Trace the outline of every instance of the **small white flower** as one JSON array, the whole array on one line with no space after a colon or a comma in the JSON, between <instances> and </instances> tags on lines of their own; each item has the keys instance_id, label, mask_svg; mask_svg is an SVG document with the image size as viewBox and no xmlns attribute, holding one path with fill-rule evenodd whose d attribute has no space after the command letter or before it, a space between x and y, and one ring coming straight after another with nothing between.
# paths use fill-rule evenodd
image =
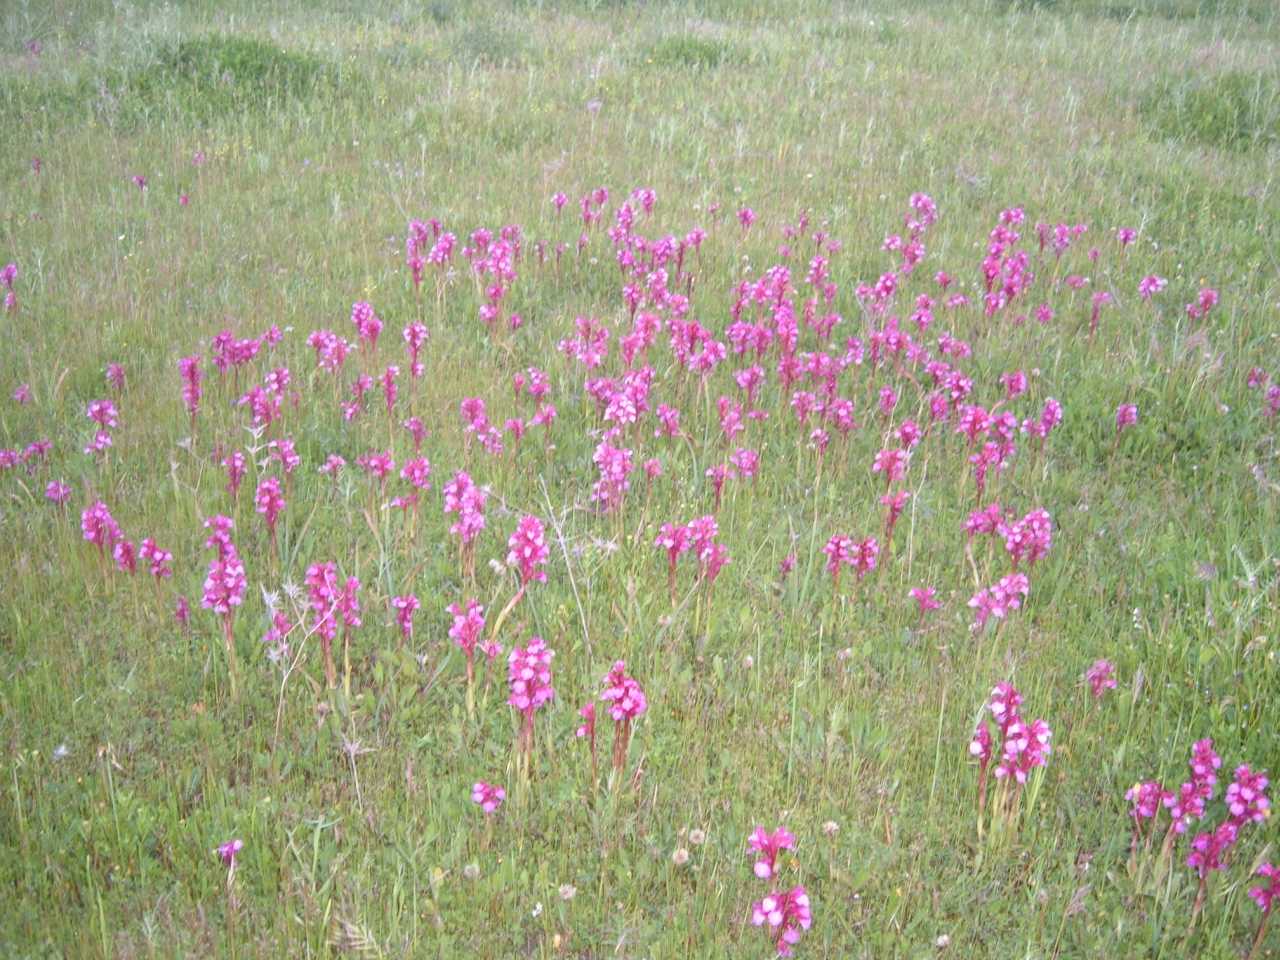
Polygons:
<instances>
[{"instance_id":1,"label":"small white flower","mask_svg":"<svg viewBox=\"0 0 1280 960\"><path fill-rule=\"evenodd\" d=\"M542 914L543 910L543 906L540 901L535 903L534 907L531 913L531 916L536 919Z\"/></svg>"}]
</instances>

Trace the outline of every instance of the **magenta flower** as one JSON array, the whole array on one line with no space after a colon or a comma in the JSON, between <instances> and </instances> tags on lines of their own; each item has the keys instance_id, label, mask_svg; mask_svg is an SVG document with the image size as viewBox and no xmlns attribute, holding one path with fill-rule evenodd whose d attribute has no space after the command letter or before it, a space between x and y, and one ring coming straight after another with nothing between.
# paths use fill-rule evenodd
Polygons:
<instances>
[{"instance_id":1,"label":"magenta flower","mask_svg":"<svg viewBox=\"0 0 1280 960\"><path fill-rule=\"evenodd\" d=\"M113 547L113 556L119 570L133 575L136 571L137 557L135 547L131 541L124 539L119 539Z\"/></svg>"},{"instance_id":2,"label":"magenta flower","mask_svg":"<svg viewBox=\"0 0 1280 960\"><path fill-rule=\"evenodd\" d=\"M523 714L524 722L521 738L526 752L532 749L534 712L554 697L554 688L552 683L551 662L555 654L541 638L534 636L525 648L515 647L511 652L508 659L509 705Z\"/></svg>"},{"instance_id":3,"label":"magenta flower","mask_svg":"<svg viewBox=\"0 0 1280 960\"><path fill-rule=\"evenodd\" d=\"M1191 851L1187 858L1187 866L1195 870L1203 882L1211 872L1224 869L1226 865L1226 858L1238 837L1238 824L1228 819L1218 826L1212 833L1204 832L1197 835L1191 843Z\"/></svg>"},{"instance_id":4,"label":"magenta flower","mask_svg":"<svg viewBox=\"0 0 1280 960\"><path fill-rule=\"evenodd\" d=\"M1102 659L1094 662L1086 673L1085 678L1089 685L1093 696L1097 699L1101 699L1107 689L1116 689L1115 665L1108 660Z\"/></svg>"},{"instance_id":5,"label":"magenta flower","mask_svg":"<svg viewBox=\"0 0 1280 960\"><path fill-rule=\"evenodd\" d=\"M121 364L112 362L107 364L105 373L108 384L114 389L118 391L123 391L126 384L126 376L124 367Z\"/></svg>"},{"instance_id":6,"label":"magenta flower","mask_svg":"<svg viewBox=\"0 0 1280 960\"><path fill-rule=\"evenodd\" d=\"M594 744L595 732L596 710L594 702L589 702L579 710L579 715L584 721L575 731L576 738L589 738Z\"/></svg>"},{"instance_id":7,"label":"magenta flower","mask_svg":"<svg viewBox=\"0 0 1280 960\"><path fill-rule=\"evenodd\" d=\"M94 544L102 555L108 547L114 546L115 542L123 536L121 530L102 501L97 501L82 512L81 525L84 539Z\"/></svg>"},{"instance_id":8,"label":"magenta flower","mask_svg":"<svg viewBox=\"0 0 1280 960\"><path fill-rule=\"evenodd\" d=\"M795 851L795 836L780 825L774 832L768 832L761 826L757 826L748 839L749 848L760 855L753 866L753 872L759 879L770 879L777 874L777 856L783 849Z\"/></svg>"},{"instance_id":9,"label":"magenta flower","mask_svg":"<svg viewBox=\"0 0 1280 960\"><path fill-rule=\"evenodd\" d=\"M391 606L396 612L397 622L405 642L411 642L413 631L413 615L420 607L420 602L416 596L410 594L401 596L394 596L391 600Z\"/></svg>"},{"instance_id":10,"label":"magenta flower","mask_svg":"<svg viewBox=\"0 0 1280 960\"><path fill-rule=\"evenodd\" d=\"M482 811L487 815L491 815L495 813L505 799L505 789L499 786L480 781L473 785L471 796L473 802L481 807Z\"/></svg>"},{"instance_id":11,"label":"magenta flower","mask_svg":"<svg viewBox=\"0 0 1280 960\"><path fill-rule=\"evenodd\" d=\"M1137 821L1154 818L1162 805L1166 805L1172 794L1166 792L1158 781L1147 781L1136 784L1125 793L1125 799L1131 803L1130 815Z\"/></svg>"},{"instance_id":12,"label":"magenta flower","mask_svg":"<svg viewBox=\"0 0 1280 960\"><path fill-rule=\"evenodd\" d=\"M103 429L114 429L118 424L118 411L113 401L109 399L91 401L88 405L86 415Z\"/></svg>"},{"instance_id":13,"label":"magenta flower","mask_svg":"<svg viewBox=\"0 0 1280 960\"><path fill-rule=\"evenodd\" d=\"M1217 783L1216 771L1221 767L1221 757L1214 751L1212 739L1206 738L1194 743L1192 755L1189 764L1194 782L1207 785L1210 789Z\"/></svg>"},{"instance_id":14,"label":"magenta flower","mask_svg":"<svg viewBox=\"0 0 1280 960\"><path fill-rule=\"evenodd\" d=\"M936 587L914 587L909 590L909 597L917 603L920 616L922 620L928 612L940 608L941 604L936 598Z\"/></svg>"},{"instance_id":15,"label":"magenta flower","mask_svg":"<svg viewBox=\"0 0 1280 960\"><path fill-rule=\"evenodd\" d=\"M468 680L472 680L474 652L480 644L480 639L485 627L484 607L476 599L469 599L464 606L457 604L451 604L446 608L453 620L447 635L462 649L466 657ZM494 643L481 647L491 660L501 652L501 647Z\"/></svg>"},{"instance_id":16,"label":"magenta flower","mask_svg":"<svg viewBox=\"0 0 1280 960\"><path fill-rule=\"evenodd\" d=\"M1117 434L1123 431L1123 430L1136 424L1138 419L1138 407L1134 404L1129 403L1119 404L1116 411L1115 418Z\"/></svg>"},{"instance_id":17,"label":"magenta flower","mask_svg":"<svg viewBox=\"0 0 1280 960\"><path fill-rule=\"evenodd\" d=\"M217 852L223 863L230 868L234 868L236 857L244 846L243 841L239 839L232 839L219 846Z\"/></svg>"},{"instance_id":18,"label":"magenta flower","mask_svg":"<svg viewBox=\"0 0 1280 960\"><path fill-rule=\"evenodd\" d=\"M12 399L20 405L25 405L30 403L32 398L31 389L29 384L23 383L13 390Z\"/></svg>"},{"instance_id":19,"label":"magenta flower","mask_svg":"<svg viewBox=\"0 0 1280 960\"><path fill-rule=\"evenodd\" d=\"M621 771L625 765L634 720L646 712L647 702L644 691L638 682L626 674L624 661L619 660L614 663L610 672L604 679L605 688L599 699L609 704L609 712L615 723L615 734L613 750L613 764L615 771ZM594 711L591 722L594 727Z\"/></svg>"},{"instance_id":20,"label":"magenta flower","mask_svg":"<svg viewBox=\"0 0 1280 960\"><path fill-rule=\"evenodd\" d=\"M779 956L791 956L795 945L800 941L802 931L810 929L812 919L809 898L803 886L797 886L786 892L774 891L752 906L751 923L756 926L768 926L771 938L776 936L775 944Z\"/></svg>"},{"instance_id":21,"label":"magenta flower","mask_svg":"<svg viewBox=\"0 0 1280 960\"><path fill-rule=\"evenodd\" d=\"M182 393L183 400L193 424L198 411L202 395L200 357L196 355L183 358L179 362L179 372L183 382Z\"/></svg>"},{"instance_id":22,"label":"magenta flower","mask_svg":"<svg viewBox=\"0 0 1280 960\"><path fill-rule=\"evenodd\" d=\"M1246 764L1236 768L1233 781L1228 787L1224 797L1232 820L1239 827L1249 822L1260 823L1269 816L1269 800L1265 792L1269 783L1268 777L1261 771L1255 772Z\"/></svg>"},{"instance_id":23,"label":"magenta flower","mask_svg":"<svg viewBox=\"0 0 1280 960\"><path fill-rule=\"evenodd\" d=\"M267 525L273 548L276 542L276 528L279 516L285 510L286 502L281 491L279 479L273 476L265 478L259 483L255 496L255 510L263 516Z\"/></svg>"},{"instance_id":24,"label":"magenta flower","mask_svg":"<svg viewBox=\"0 0 1280 960\"><path fill-rule=\"evenodd\" d=\"M61 480L47 482L45 490L45 495L47 499L56 504L65 504L70 498L72 494L72 488Z\"/></svg>"},{"instance_id":25,"label":"magenta flower","mask_svg":"<svg viewBox=\"0 0 1280 960\"><path fill-rule=\"evenodd\" d=\"M337 633L337 615L342 591L338 583L337 564L331 561L313 564L307 568L304 584L307 588L309 602L312 612L312 622L311 631L319 635L328 686L332 688L336 686L337 676L332 654L332 645Z\"/></svg>"},{"instance_id":26,"label":"magenta flower","mask_svg":"<svg viewBox=\"0 0 1280 960\"><path fill-rule=\"evenodd\" d=\"M378 337L383 327L382 322L369 303L361 301L353 304L351 312L351 319L356 328L359 339L371 350L375 349Z\"/></svg>"},{"instance_id":27,"label":"magenta flower","mask_svg":"<svg viewBox=\"0 0 1280 960\"><path fill-rule=\"evenodd\" d=\"M1274 900L1280 895L1280 870L1268 862L1261 865L1255 875L1265 878L1267 882L1264 886L1260 885L1249 889L1248 894L1257 904L1263 914L1269 914L1272 908Z\"/></svg>"},{"instance_id":28,"label":"magenta flower","mask_svg":"<svg viewBox=\"0 0 1280 960\"><path fill-rule=\"evenodd\" d=\"M508 551L506 562L509 567L519 567L522 591L532 581L546 582L546 573L542 568L549 558L549 549L545 542L543 523L536 517L527 514L519 522L516 529L508 540Z\"/></svg>"},{"instance_id":29,"label":"magenta flower","mask_svg":"<svg viewBox=\"0 0 1280 960\"><path fill-rule=\"evenodd\" d=\"M1167 280L1154 274L1151 274L1141 279L1138 285L1138 293L1141 299L1145 301L1151 299L1153 295L1162 291L1167 285Z\"/></svg>"}]
</instances>

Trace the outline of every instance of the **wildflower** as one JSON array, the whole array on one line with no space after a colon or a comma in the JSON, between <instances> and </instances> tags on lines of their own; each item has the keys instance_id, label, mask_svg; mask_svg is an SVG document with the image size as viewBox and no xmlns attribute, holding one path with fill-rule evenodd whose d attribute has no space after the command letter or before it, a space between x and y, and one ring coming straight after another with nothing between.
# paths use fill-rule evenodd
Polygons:
<instances>
[{"instance_id":1,"label":"wildflower","mask_svg":"<svg viewBox=\"0 0 1280 960\"><path fill-rule=\"evenodd\" d=\"M1154 294L1161 292L1167 285L1167 280L1154 274L1152 274L1143 278L1138 285L1138 294L1142 300L1150 300Z\"/></svg>"},{"instance_id":2,"label":"wildflower","mask_svg":"<svg viewBox=\"0 0 1280 960\"><path fill-rule=\"evenodd\" d=\"M219 846L217 852L223 863L229 867L234 868L236 858L245 845L241 839L232 839Z\"/></svg>"},{"instance_id":3,"label":"wildflower","mask_svg":"<svg viewBox=\"0 0 1280 960\"><path fill-rule=\"evenodd\" d=\"M12 399L20 405L25 405L31 402L31 389L29 384L23 383L18 386L12 393Z\"/></svg>"},{"instance_id":4,"label":"wildflower","mask_svg":"<svg viewBox=\"0 0 1280 960\"><path fill-rule=\"evenodd\" d=\"M929 611L939 609L941 605L936 598L936 587L912 587L909 592L909 597L916 601L921 619L925 617Z\"/></svg>"},{"instance_id":5,"label":"wildflower","mask_svg":"<svg viewBox=\"0 0 1280 960\"><path fill-rule=\"evenodd\" d=\"M625 661L619 660L614 663L610 672L604 679L605 688L599 699L609 704L610 715L615 722L615 731L613 751L613 764L615 771L621 771L625 765L634 720L647 711L647 700L640 684L625 673Z\"/></svg>"},{"instance_id":6,"label":"wildflower","mask_svg":"<svg viewBox=\"0 0 1280 960\"><path fill-rule=\"evenodd\" d=\"M362 301L353 304L351 311L351 321L356 328L359 339L372 351L376 348L377 340L383 326L382 322L369 303Z\"/></svg>"},{"instance_id":7,"label":"wildflower","mask_svg":"<svg viewBox=\"0 0 1280 960\"><path fill-rule=\"evenodd\" d=\"M193 424L198 411L202 394L200 356L190 356L179 360L179 371L183 382L182 393L183 400Z\"/></svg>"},{"instance_id":8,"label":"wildflower","mask_svg":"<svg viewBox=\"0 0 1280 960\"><path fill-rule=\"evenodd\" d=\"M264 478L259 484L255 496L255 510L263 516L267 525L273 548L276 542L276 528L279 516L286 507L286 502L281 492L279 479L273 476Z\"/></svg>"},{"instance_id":9,"label":"wildflower","mask_svg":"<svg viewBox=\"0 0 1280 960\"><path fill-rule=\"evenodd\" d=\"M516 529L508 540L509 551L506 560L508 567L519 567L522 591L532 581L546 582L546 573L542 568L549 556L549 549L546 545L543 525L537 517L527 515L519 521Z\"/></svg>"},{"instance_id":10,"label":"wildflower","mask_svg":"<svg viewBox=\"0 0 1280 960\"><path fill-rule=\"evenodd\" d=\"M1187 866L1197 871L1197 875L1204 881L1211 872L1225 869L1227 856L1238 837L1238 826L1233 820L1226 820L1211 833L1207 832L1200 833L1193 839L1190 852L1187 858Z\"/></svg>"},{"instance_id":11,"label":"wildflower","mask_svg":"<svg viewBox=\"0 0 1280 960\"><path fill-rule=\"evenodd\" d=\"M1121 432L1126 428L1136 424L1138 417L1138 410L1135 404L1127 403L1118 405L1116 412L1115 417L1117 434Z\"/></svg>"},{"instance_id":12,"label":"wildflower","mask_svg":"<svg viewBox=\"0 0 1280 960\"><path fill-rule=\"evenodd\" d=\"M397 622L405 642L411 642L413 631L413 615L420 607L420 602L416 596L410 595L394 596L391 600L391 606L396 612Z\"/></svg>"},{"instance_id":13,"label":"wildflower","mask_svg":"<svg viewBox=\"0 0 1280 960\"><path fill-rule=\"evenodd\" d=\"M1268 862L1261 865L1256 872L1256 875L1265 878L1267 882L1265 886L1255 886L1248 891L1249 895L1257 904L1263 914L1269 914L1275 900L1280 894L1280 869Z\"/></svg>"},{"instance_id":14,"label":"wildflower","mask_svg":"<svg viewBox=\"0 0 1280 960\"><path fill-rule=\"evenodd\" d=\"M776 861L779 853L783 850L795 850L795 836L783 827L779 827L772 832L767 831L761 826L757 826L748 839L749 848L760 854L753 867L753 871L759 879L769 879L775 876L777 871Z\"/></svg>"},{"instance_id":15,"label":"wildflower","mask_svg":"<svg viewBox=\"0 0 1280 960\"><path fill-rule=\"evenodd\" d=\"M481 781L473 785L471 796L473 802L480 806L486 815L493 815L505 799L505 790L501 787Z\"/></svg>"},{"instance_id":16,"label":"wildflower","mask_svg":"<svg viewBox=\"0 0 1280 960\"><path fill-rule=\"evenodd\" d=\"M136 573L136 553L134 544L130 541L122 538L116 542L113 548L113 556L119 569L130 574Z\"/></svg>"},{"instance_id":17,"label":"wildflower","mask_svg":"<svg viewBox=\"0 0 1280 960\"><path fill-rule=\"evenodd\" d=\"M769 925L771 938L776 936L776 946L779 956L791 956L795 944L799 942L802 932L811 926L811 912L809 898L803 886L797 886L786 892L774 891L752 906L751 923L756 926Z\"/></svg>"},{"instance_id":18,"label":"wildflower","mask_svg":"<svg viewBox=\"0 0 1280 960\"><path fill-rule=\"evenodd\" d=\"M232 452L222 459L221 464L226 469L227 481L227 490L235 497L238 493L238 489L247 471L247 460L241 451L237 450Z\"/></svg>"},{"instance_id":19,"label":"wildflower","mask_svg":"<svg viewBox=\"0 0 1280 960\"><path fill-rule=\"evenodd\" d=\"M675 866L680 867L686 865L690 857L689 851L686 848L680 847L673 851L672 860Z\"/></svg>"},{"instance_id":20,"label":"wildflower","mask_svg":"<svg viewBox=\"0 0 1280 960\"><path fill-rule=\"evenodd\" d=\"M1246 764L1236 768L1233 781L1228 787L1224 797L1233 822L1238 826L1251 822L1261 822L1270 816L1269 800L1265 792L1270 780L1262 771L1255 772Z\"/></svg>"},{"instance_id":21,"label":"wildflower","mask_svg":"<svg viewBox=\"0 0 1280 960\"><path fill-rule=\"evenodd\" d=\"M508 678L510 689L508 703L524 715L524 727L521 735L526 751L532 751L533 719L535 711L555 697L550 663L555 654L541 638L534 636L525 648L516 647L511 651L508 661Z\"/></svg>"},{"instance_id":22,"label":"wildflower","mask_svg":"<svg viewBox=\"0 0 1280 960\"><path fill-rule=\"evenodd\" d=\"M1108 660L1102 659L1094 662L1086 673L1085 678L1089 685L1093 696L1097 699L1101 699L1107 689L1116 689L1115 665Z\"/></svg>"},{"instance_id":23,"label":"wildflower","mask_svg":"<svg viewBox=\"0 0 1280 960\"><path fill-rule=\"evenodd\" d=\"M1125 799L1131 803L1131 810L1130 815L1137 821L1144 819L1154 819L1160 808L1171 795L1156 781L1147 781L1136 784L1125 793Z\"/></svg>"},{"instance_id":24,"label":"wildflower","mask_svg":"<svg viewBox=\"0 0 1280 960\"><path fill-rule=\"evenodd\" d=\"M700 846L706 841L706 833L701 829L695 828L689 831L689 842L695 846Z\"/></svg>"},{"instance_id":25,"label":"wildflower","mask_svg":"<svg viewBox=\"0 0 1280 960\"><path fill-rule=\"evenodd\" d=\"M97 501L82 512L81 525L84 539L94 544L102 555L108 546L113 547L115 542L123 536L121 530L102 501Z\"/></svg>"},{"instance_id":26,"label":"wildflower","mask_svg":"<svg viewBox=\"0 0 1280 960\"><path fill-rule=\"evenodd\" d=\"M175 601L174 617L176 622L184 628L189 624L190 614L189 602L185 596L179 595Z\"/></svg>"},{"instance_id":27,"label":"wildflower","mask_svg":"<svg viewBox=\"0 0 1280 960\"><path fill-rule=\"evenodd\" d=\"M60 505L66 503L70 498L72 494L72 488L60 480L48 482L45 488L45 497L52 502Z\"/></svg>"}]
</instances>

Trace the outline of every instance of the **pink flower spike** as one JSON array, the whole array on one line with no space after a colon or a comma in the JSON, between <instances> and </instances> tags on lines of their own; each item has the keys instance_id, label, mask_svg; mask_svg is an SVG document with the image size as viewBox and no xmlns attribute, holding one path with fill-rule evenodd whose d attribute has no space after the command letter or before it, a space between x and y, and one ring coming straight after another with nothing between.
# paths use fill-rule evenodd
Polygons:
<instances>
[{"instance_id":1,"label":"pink flower spike","mask_svg":"<svg viewBox=\"0 0 1280 960\"><path fill-rule=\"evenodd\" d=\"M217 852L223 863L232 869L235 865L236 857L245 845L241 839L232 839L219 846Z\"/></svg>"},{"instance_id":2,"label":"pink flower spike","mask_svg":"<svg viewBox=\"0 0 1280 960\"><path fill-rule=\"evenodd\" d=\"M549 549L546 544L543 525L537 517L526 515L519 522L516 529L508 540L509 551L506 560L508 567L519 567L522 588L534 581L546 582L546 572L542 569L549 557Z\"/></svg>"},{"instance_id":3,"label":"pink flower spike","mask_svg":"<svg viewBox=\"0 0 1280 960\"><path fill-rule=\"evenodd\" d=\"M471 796L473 802L480 806L485 815L491 815L495 813L505 799L505 789L499 786L480 781L473 785Z\"/></svg>"},{"instance_id":4,"label":"pink flower spike","mask_svg":"<svg viewBox=\"0 0 1280 960\"><path fill-rule=\"evenodd\" d=\"M791 956L795 945L800 941L802 931L810 929L812 918L809 898L803 886L797 886L788 891L774 891L752 906L751 921L754 926L762 927L768 925L770 938L774 940L778 955L784 957Z\"/></svg>"},{"instance_id":5,"label":"pink flower spike","mask_svg":"<svg viewBox=\"0 0 1280 960\"><path fill-rule=\"evenodd\" d=\"M1268 862L1261 865L1255 875L1262 877L1267 881L1265 885L1256 886L1248 890L1249 895L1255 902L1264 915L1270 914L1275 899L1280 895L1280 870Z\"/></svg>"},{"instance_id":6,"label":"pink flower spike","mask_svg":"<svg viewBox=\"0 0 1280 960\"><path fill-rule=\"evenodd\" d=\"M759 879L769 879L776 875L778 854L783 850L795 850L795 837L784 827L780 826L772 832L767 831L761 826L757 826L748 839L749 848L760 855L753 867L753 871Z\"/></svg>"},{"instance_id":7,"label":"pink flower spike","mask_svg":"<svg viewBox=\"0 0 1280 960\"><path fill-rule=\"evenodd\" d=\"M1107 689L1116 689L1115 665L1108 660L1102 659L1095 661L1086 673L1085 677L1095 699L1101 699Z\"/></svg>"}]
</instances>

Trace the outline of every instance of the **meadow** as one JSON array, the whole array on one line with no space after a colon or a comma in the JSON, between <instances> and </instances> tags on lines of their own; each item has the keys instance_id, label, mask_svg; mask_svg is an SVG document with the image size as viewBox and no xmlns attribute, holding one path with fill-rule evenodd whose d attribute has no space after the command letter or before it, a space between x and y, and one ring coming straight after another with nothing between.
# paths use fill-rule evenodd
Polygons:
<instances>
[{"instance_id":1,"label":"meadow","mask_svg":"<svg viewBox=\"0 0 1280 960\"><path fill-rule=\"evenodd\" d=\"M7 957L1153 957L1262 958L1280 951L1267 917L1280 882L1266 776L1280 766L1275 719L1280 577L1280 10L1265 0L640 2L8 0L0 15L0 448L0 954Z\"/></svg>"}]
</instances>

